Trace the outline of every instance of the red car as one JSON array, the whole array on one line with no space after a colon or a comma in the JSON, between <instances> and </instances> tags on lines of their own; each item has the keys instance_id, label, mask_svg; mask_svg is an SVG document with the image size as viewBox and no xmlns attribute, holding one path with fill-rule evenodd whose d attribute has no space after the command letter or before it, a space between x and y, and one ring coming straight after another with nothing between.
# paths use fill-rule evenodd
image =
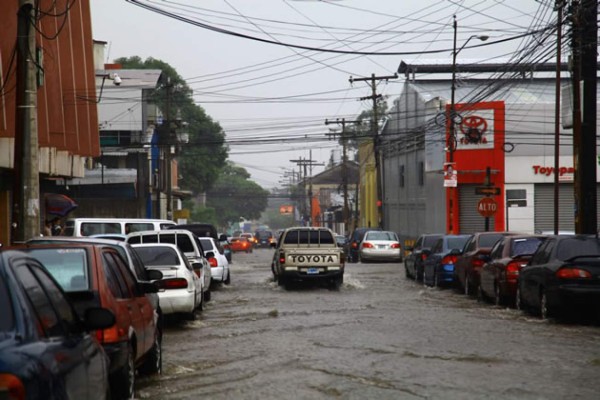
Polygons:
<instances>
[{"instance_id":1,"label":"red car","mask_svg":"<svg viewBox=\"0 0 600 400\"><path fill-rule=\"evenodd\" d=\"M60 244L31 244L20 249L43 264L61 286L71 300L78 314L83 317L87 308L94 307L101 307L112 311L116 318L116 322L112 327L96 331L96 337L103 347L110 360L109 380L112 399L129 399L134 397L136 369L148 373L160 373L162 365L162 335L158 325L157 314L146 293L155 293L159 290L154 283L138 281L126 262L113 246L96 244ZM162 273L148 269L148 279L162 279Z\"/></svg>"},{"instance_id":2,"label":"red car","mask_svg":"<svg viewBox=\"0 0 600 400\"><path fill-rule=\"evenodd\" d=\"M253 249L253 244L245 237L233 237L230 241L231 251L234 252L241 252L252 253Z\"/></svg>"},{"instance_id":3,"label":"red car","mask_svg":"<svg viewBox=\"0 0 600 400\"><path fill-rule=\"evenodd\" d=\"M465 295L473 295L479 284L480 271L484 264L491 249L496 242L505 236L515 234L508 232L480 232L473 235L465 245L462 253L455 263L454 276L454 280L459 290L464 290Z\"/></svg>"},{"instance_id":4,"label":"red car","mask_svg":"<svg viewBox=\"0 0 600 400\"><path fill-rule=\"evenodd\" d=\"M532 256L540 245L546 238L546 236L538 235L518 235L514 236L506 236L499 240L490 251L489 259L483 266L480 273L480 282L477 293L480 298L484 300L493 299L496 305L503 305L509 303L514 303L519 275L522 268L527 265Z\"/></svg>"}]
</instances>

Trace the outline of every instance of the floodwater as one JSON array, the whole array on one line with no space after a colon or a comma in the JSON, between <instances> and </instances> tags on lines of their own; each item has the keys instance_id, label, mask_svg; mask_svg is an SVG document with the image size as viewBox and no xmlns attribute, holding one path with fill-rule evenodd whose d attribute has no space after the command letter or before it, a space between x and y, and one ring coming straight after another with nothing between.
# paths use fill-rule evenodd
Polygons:
<instances>
[{"instance_id":1,"label":"floodwater","mask_svg":"<svg viewBox=\"0 0 600 400\"><path fill-rule=\"evenodd\" d=\"M402 264L348 264L343 285L338 292L320 287L303 286L287 291L272 281L270 266L273 250L266 249L247 254L236 252L232 266L232 284L215 288L211 301L193 322L171 320L166 326L163 347L163 376L138 379L137 398L144 399L505 399L600 399L600 324L571 323L567 324L541 320L512 309L483 304L448 289L427 288L405 278Z\"/></svg>"}]
</instances>

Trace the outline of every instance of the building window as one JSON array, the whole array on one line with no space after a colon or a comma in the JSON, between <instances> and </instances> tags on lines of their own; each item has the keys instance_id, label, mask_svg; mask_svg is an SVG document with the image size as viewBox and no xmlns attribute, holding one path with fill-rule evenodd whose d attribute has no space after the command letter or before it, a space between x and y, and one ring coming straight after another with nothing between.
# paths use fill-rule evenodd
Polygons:
<instances>
[{"instance_id":1,"label":"building window","mask_svg":"<svg viewBox=\"0 0 600 400\"><path fill-rule=\"evenodd\" d=\"M420 186L424 186L424 162L419 162L418 167L418 183Z\"/></svg>"},{"instance_id":2,"label":"building window","mask_svg":"<svg viewBox=\"0 0 600 400\"><path fill-rule=\"evenodd\" d=\"M399 168L399 185L400 187L404 187L405 185L405 167L404 165L400 165Z\"/></svg>"}]
</instances>

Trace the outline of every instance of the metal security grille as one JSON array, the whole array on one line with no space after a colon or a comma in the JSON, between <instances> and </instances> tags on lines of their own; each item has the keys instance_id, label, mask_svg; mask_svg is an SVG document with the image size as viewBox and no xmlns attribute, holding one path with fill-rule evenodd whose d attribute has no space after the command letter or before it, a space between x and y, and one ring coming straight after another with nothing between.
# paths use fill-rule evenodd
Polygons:
<instances>
[{"instance_id":1,"label":"metal security grille","mask_svg":"<svg viewBox=\"0 0 600 400\"><path fill-rule=\"evenodd\" d=\"M534 188L534 202L535 206L534 219L535 231L554 231L553 215L554 211L554 188L553 184L536 184ZM574 185L569 183L562 183L559 187L559 231L574 231ZM599 186L597 186L597 210L600 210L600 201Z\"/></svg>"},{"instance_id":2,"label":"metal security grille","mask_svg":"<svg viewBox=\"0 0 600 400\"><path fill-rule=\"evenodd\" d=\"M481 232L485 230L485 218L480 215L477 211L477 205L479 200L484 196L475 194L475 187L480 185L458 185L459 195L459 206L460 218L459 228L461 234L470 233ZM489 218L489 231L495 231L495 223L494 218Z\"/></svg>"}]
</instances>

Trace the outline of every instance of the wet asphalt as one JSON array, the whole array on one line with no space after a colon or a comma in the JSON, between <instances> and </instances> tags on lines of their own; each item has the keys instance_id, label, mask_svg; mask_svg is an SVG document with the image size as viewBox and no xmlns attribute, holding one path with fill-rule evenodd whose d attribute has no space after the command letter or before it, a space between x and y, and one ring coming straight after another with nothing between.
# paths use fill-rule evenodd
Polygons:
<instances>
[{"instance_id":1,"label":"wet asphalt","mask_svg":"<svg viewBox=\"0 0 600 400\"><path fill-rule=\"evenodd\" d=\"M339 291L317 286L303 286L287 291L273 282L270 267L273 250L257 249L252 254L236 253L231 266L232 285L215 287L211 300L193 323L171 319L166 324L163 346L163 375L138 379L136 398L145 399L560 399L600 399L600 323L584 321L545 321L513 309L485 304L448 289L427 288L405 278L402 264L348 264L343 285Z\"/></svg>"}]
</instances>

